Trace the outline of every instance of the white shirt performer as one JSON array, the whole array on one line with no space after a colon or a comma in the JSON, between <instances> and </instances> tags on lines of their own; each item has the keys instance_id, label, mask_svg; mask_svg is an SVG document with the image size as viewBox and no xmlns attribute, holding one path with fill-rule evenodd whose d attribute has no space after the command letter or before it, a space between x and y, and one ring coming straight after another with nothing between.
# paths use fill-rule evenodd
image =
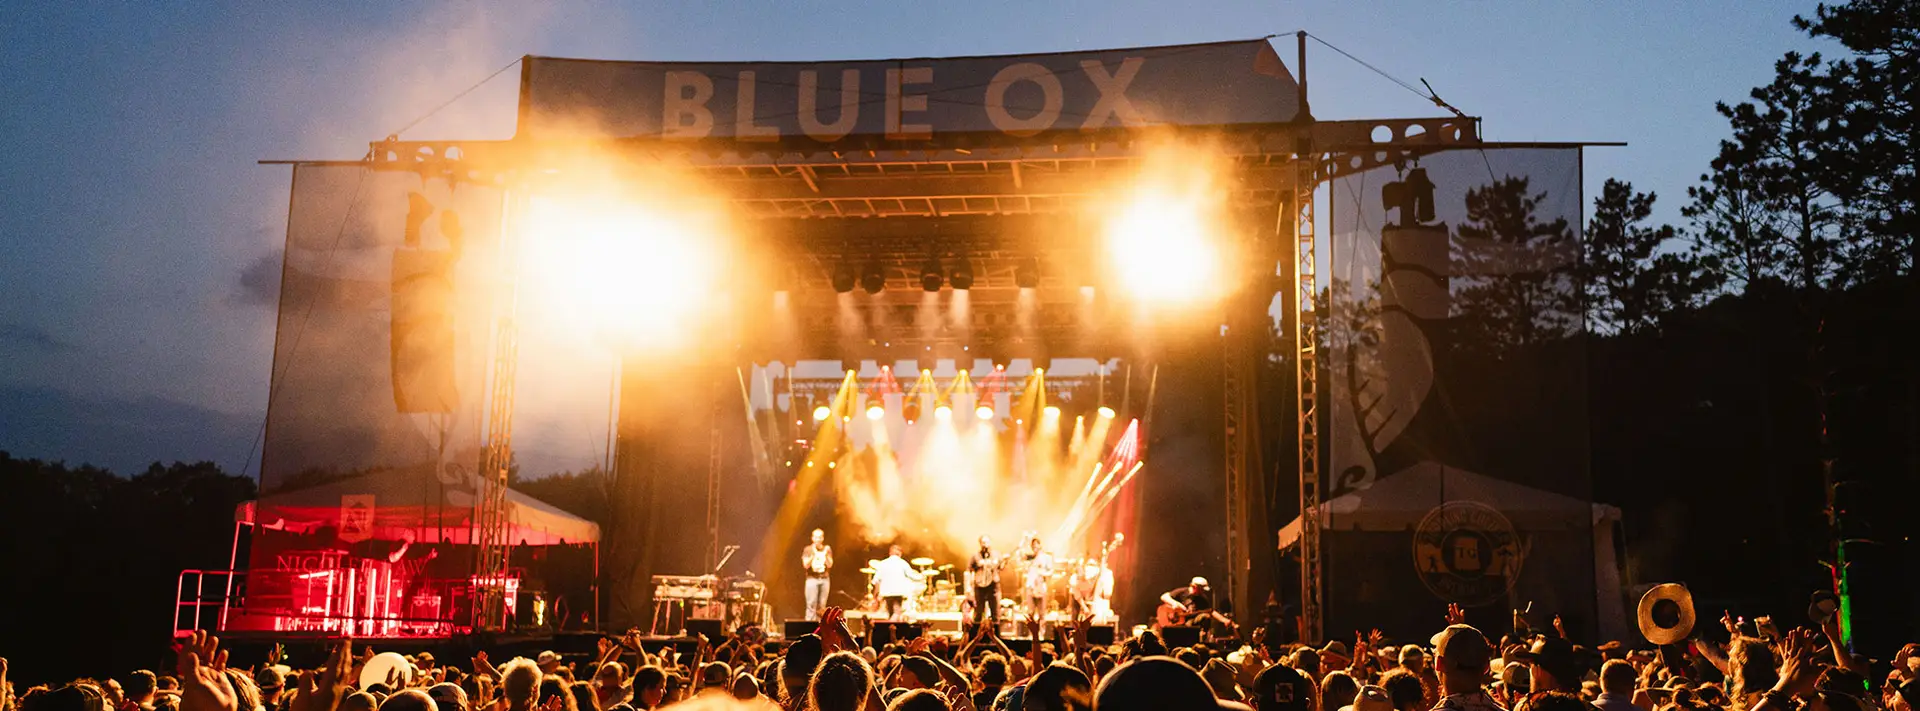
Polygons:
<instances>
[{"instance_id":1,"label":"white shirt performer","mask_svg":"<svg viewBox=\"0 0 1920 711\"><path fill-rule=\"evenodd\" d=\"M816 529L811 532L811 544L804 549L801 562L806 575L805 587L806 603L805 620L817 621L821 612L827 605L830 588L830 574L834 563L831 547L825 544L823 530Z\"/></svg>"},{"instance_id":2,"label":"white shirt performer","mask_svg":"<svg viewBox=\"0 0 1920 711\"><path fill-rule=\"evenodd\" d=\"M920 591L924 576L914 569L909 562L902 558L902 548L896 544L889 548L889 557L880 561L874 569L874 580L877 593L882 599L888 619L893 620L900 619L906 599Z\"/></svg>"}]
</instances>

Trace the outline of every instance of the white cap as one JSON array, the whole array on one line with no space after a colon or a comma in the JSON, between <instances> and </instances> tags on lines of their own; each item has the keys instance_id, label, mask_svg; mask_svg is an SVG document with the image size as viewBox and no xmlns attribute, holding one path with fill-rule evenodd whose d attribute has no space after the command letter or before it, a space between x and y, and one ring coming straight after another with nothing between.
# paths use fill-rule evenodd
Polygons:
<instances>
[{"instance_id":1,"label":"white cap","mask_svg":"<svg viewBox=\"0 0 1920 711\"><path fill-rule=\"evenodd\" d=\"M537 663L542 664L555 663L560 661L560 655L550 650L538 654L536 659Z\"/></svg>"},{"instance_id":2,"label":"white cap","mask_svg":"<svg viewBox=\"0 0 1920 711\"><path fill-rule=\"evenodd\" d=\"M1190 581L1190 585L1194 587L1209 587L1208 581L1203 577L1196 576Z\"/></svg>"}]
</instances>

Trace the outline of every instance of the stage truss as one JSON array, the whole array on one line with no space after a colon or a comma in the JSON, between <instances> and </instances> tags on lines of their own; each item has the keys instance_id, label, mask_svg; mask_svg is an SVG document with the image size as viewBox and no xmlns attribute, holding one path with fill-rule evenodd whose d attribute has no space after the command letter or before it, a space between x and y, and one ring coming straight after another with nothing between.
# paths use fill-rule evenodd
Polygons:
<instances>
[{"instance_id":1,"label":"stage truss","mask_svg":"<svg viewBox=\"0 0 1920 711\"><path fill-rule=\"evenodd\" d=\"M1477 117L1438 118L1322 121L1195 128L1108 129L1070 137L1053 133L1029 138L944 134L903 149L876 141L830 151L817 145L775 144L751 152L730 141L638 139L595 141L381 141L372 143L365 163L373 169L508 186L581 155L674 165L700 174L727 193L732 203L747 216L776 219L1005 217L1067 213L1090 194L1097 177L1138 169L1147 141L1169 138L1201 139L1234 163L1233 203L1274 213L1273 229L1244 236L1256 285L1290 281L1283 332L1296 381L1296 487L1302 520L1314 520L1321 500L1321 441L1319 389L1315 189L1340 174L1403 163L1426 152L1482 146ZM1226 301L1225 447L1228 595L1244 611L1258 604L1255 585L1277 583L1277 572L1252 549L1253 536L1251 507L1282 490L1278 467L1268 467L1260 447L1258 360L1268 356L1254 335L1268 321L1272 292L1259 285ZM479 519L487 528L504 528L503 495L511 449L511 413L515 326L510 314L499 324L485 471L488 487ZM1321 640L1322 566L1318 526L1306 525L1299 544L1301 633L1304 639ZM886 251L888 294L915 294L916 271L928 248L909 243ZM1013 286L1016 258L1028 258L1016 248L979 266L975 290L983 296ZM481 579L504 566L506 556L491 543L501 535L491 530L482 534ZM1052 344L1059 352L1103 353L1100 343ZM709 529L718 515L717 491L709 482ZM717 556L718 540L708 540L709 558ZM822 267L833 257L815 254ZM1065 291L1043 283L1042 291Z\"/></svg>"}]
</instances>

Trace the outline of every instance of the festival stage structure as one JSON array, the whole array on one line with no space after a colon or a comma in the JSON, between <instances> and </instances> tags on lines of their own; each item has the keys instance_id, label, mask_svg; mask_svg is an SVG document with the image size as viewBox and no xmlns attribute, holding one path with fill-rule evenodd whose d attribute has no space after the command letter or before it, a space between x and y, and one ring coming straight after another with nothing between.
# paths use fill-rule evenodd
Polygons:
<instances>
[{"instance_id":1,"label":"festival stage structure","mask_svg":"<svg viewBox=\"0 0 1920 711\"><path fill-rule=\"evenodd\" d=\"M1298 527L1287 559L1276 554L1278 521L1322 505L1329 443L1329 311L1345 303L1321 276L1330 237L1316 232L1316 190L1338 179L1374 176L1372 210L1430 223L1433 197L1421 165L1440 155L1483 157L1500 149L1579 152L1573 144L1489 145L1472 116L1320 121L1311 110L1304 73L1308 36L1302 32L1292 72L1268 39L1052 54L833 62L675 63L522 58L518 131L511 140L375 140L361 161L296 161L258 521L292 520L288 506L311 507L313 484L341 495L344 524L364 505L379 522L389 501L342 483L405 471L473 494L440 511L463 535L442 537L445 558L461 561L462 603L439 606L434 630L456 633L646 624L659 611L650 580L753 566L765 581L751 596L796 595L809 494L834 487L828 474L857 454L836 440L872 416L877 438L975 410L1003 451L1024 452L1046 418L1075 422L1084 439L1093 421L1114 421L1074 464L1099 463L1085 489L1127 462L1149 493L1070 511L1089 520L1059 527L1074 553L1119 531L1145 551L1129 565L1133 615L1160 590L1203 571L1219 580L1227 605L1249 620L1272 595L1314 640L1325 612L1322 526ZM612 525L595 554L590 613L537 622L528 617L525 512L535 505L512 492L517 377L527 324L591 309L619 316L595 322L619 353L618 429L609 484ZM542 310L528 271L563 248L573 250L575 309ZM302 614L244 584L220 617L268 630L301 624ZM276 570L281 553L254 536L249 577ZM1157 444L1182 431L1197 445L1155 460ZM1181 398L1213 409L1163 416ZM598 531L553 540L574 546L598 541ZM840 364L820 374L793 366L809 360ZM386 629L344 618L328 629ZM990 508L1004 502L958 499L948 506ZM1016 461L1004 476L1040 477Z\"/></svg>"}]
</instances>

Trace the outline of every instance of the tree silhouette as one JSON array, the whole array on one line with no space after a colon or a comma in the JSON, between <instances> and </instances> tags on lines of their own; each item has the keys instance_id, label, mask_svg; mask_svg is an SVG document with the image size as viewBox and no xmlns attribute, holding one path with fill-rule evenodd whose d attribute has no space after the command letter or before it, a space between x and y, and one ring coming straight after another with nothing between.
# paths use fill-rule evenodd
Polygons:
<instances>
[{"instance_id":1,"label":"tree silhouette","mask_svg":"<svg viewBox=\"0 0 1920 711\"><path fill-rule=\"evenodd\" d=\"M1454 274L1452 287L1458 351L1500 360L1524 348L1567 337L1583 329L1580 291L1574 271L1579 247L1574 230L1564 216L1541 222L1538 213L1547 193L1531 191L1529 177L1512 175L1466 192L1466 221L1453 229Z\"/></svg>"},{"instance_id":2,"label":"tree silhouette","mask_svg":"<svg viewBox=\"0 0 1920 711\"><path fill-rule=\"evenodd\" d=\"M1634 193L1630 183L1609 178L1593 202L1594 212L1587 225L1582 261L1577 269L1586 298L1589 317L1599 330L1620 333L1638 333L1656 330L1674 315L1692 308L1713 285L1713 276L1703 271L1697 255L1666 250L1676 239L1676 230L1670 225L1649 226L1644 223L1650 218L1656 197L1653 193Z\"/></svg>"}]
</instances>

